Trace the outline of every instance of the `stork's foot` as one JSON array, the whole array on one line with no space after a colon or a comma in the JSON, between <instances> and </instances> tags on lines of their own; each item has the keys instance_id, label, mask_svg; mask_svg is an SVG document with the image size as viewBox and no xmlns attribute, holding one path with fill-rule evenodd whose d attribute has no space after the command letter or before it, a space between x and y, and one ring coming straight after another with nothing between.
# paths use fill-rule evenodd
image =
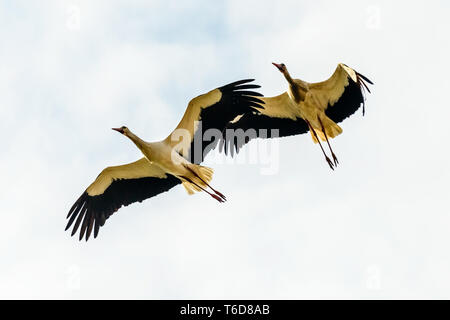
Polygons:
<instances>
[{"instance_id":1,"label":"stork's foot","mask_svg":"<svg viewBox=\"0 0 450 320\"><path fill-rule=\"evenodd\" d=\"M333 171L334 169L333 162L332 162L328 156L325 157L328 164Z\"/></svg>"},{"instance_id":2,"label":"stork's foot","mask_svg":"<svg viewBox=\"0 0 450 320\"><path fill-rule=\"evenodd\" d=\"M334 160L334 164L336 167L339 163L339 162L335 154L333 153L332 152L333 162Z\"/></svg>"},{"instance_id":3,"label":"stork's foot","mask_svg":"<svg viewBox=\"0 0 450 320\"><path fill-rule=\"evenodd\" d=\"M225 201L227 200L225 196L220 192L216 190L213 190L217 195Z\"/></svg>"},{"instance_id":4,"label":"stork's foot","mask_svg":"<svg viewBox=\"0 0 450 320\"><path fill-rule=\"evenodd\" d=\"M221 203L225 202L225 200L217 195L213 194L210 194L211 196L212 197Z\"/></svg>"}]
</instances>

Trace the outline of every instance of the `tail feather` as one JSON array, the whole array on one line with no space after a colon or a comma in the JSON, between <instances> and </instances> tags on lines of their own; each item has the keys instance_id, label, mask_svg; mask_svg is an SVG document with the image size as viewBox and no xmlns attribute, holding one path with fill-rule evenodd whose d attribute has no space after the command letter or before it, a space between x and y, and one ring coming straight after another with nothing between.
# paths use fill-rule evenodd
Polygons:
<instances>
[{"instance_id":1,"label":"tail feather","mask_svg":"<svg viewBox=\"0 0 450 320\"><path fill-rule=\"evenodd\" d=\"M329 118L326 115L325 117L321 117L321 121L324 127L326 135L330 140L330 138L334 138L343 132L342 128L337 124ZM317 122L317 126L313 126L318 136L322 141L326 141L326 138L324 132L323 132L320 124L318 120ZM318 142L313 133L311 131L312 138L314 142L315 143L319 143Z\"/></svg>"},{"instance_id":2,"label":"tail feather","mask_svg":"<svg viewBox=\"0 0 450 320\"><path fill-rule=\"evenodd\" d=\"M212 179L213 175L213 169L203 166L192 164L187 164L187 168L190 172L188 177L194 184L189 181L184 181L182 184L190 196L196 192L202 191L198 186L199 186L205 189L209 186L206 185L207 182L209 184Z\"/></svg>"},{"instance_id":3,"label":"tail feather","mask_svg":"<svg viewBox=\"0 0 450 320\"><path fill-rule=\"evenodd\" d=\"M187 181L183 181L182 184L186 191L189 195L193 195L196 192L202 191L198 187L191 183Z\"/></svg>"},{"instance_id":4,"label":"tail feather","mask_svg":"<svg viewBox=\"0 0 450 320\"><path fill-rule=\"evenodd\" d=\"M213 169L208 167L197 165L195 165L194 170L204 181L208 183L212 180L213 174Z\"/></svg>"}]
</instances>

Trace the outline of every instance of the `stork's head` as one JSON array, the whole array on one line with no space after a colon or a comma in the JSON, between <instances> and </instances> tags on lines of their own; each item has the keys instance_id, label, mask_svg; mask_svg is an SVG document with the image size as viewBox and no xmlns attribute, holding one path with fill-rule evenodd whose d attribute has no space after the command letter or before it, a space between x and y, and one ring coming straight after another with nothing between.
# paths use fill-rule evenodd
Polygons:
<instances>
[{"instance_id":1,"label":"stork's head","mask_svg":"<svg viewBox=\"0 0 450 320\"><path fill-rule=\"evenodd\" d=\"M122 134L127 135L128 132L130 132L128 128L125 126L123 126L119 128L111 128L114 130Z\"/></svg>"},{"instance_id":2,"label":"stork's head","mask_svg":"<svg viewBox=\"0 0 450 320\"><path fill-rule=\"evenodd\" d=\"M279 64L275 63L272 63L280 72L284 74L285 73L287 72L287 68L285 64L283 63Z\"/></svg>"},{"instance_id":3,"label":"stork's head","mask_svg":"<svg viewBox=\"0 0 450 320\"><path fill-rule=\"evenodd\" d=\"M146 142L141 139L132 132L125 126L123 126L119 128L111 128L114 130L122 134L131 140L142 152L147 151L146 148ZM149 152L145 153L146 154Z\"/></svg>"}]
</instances>

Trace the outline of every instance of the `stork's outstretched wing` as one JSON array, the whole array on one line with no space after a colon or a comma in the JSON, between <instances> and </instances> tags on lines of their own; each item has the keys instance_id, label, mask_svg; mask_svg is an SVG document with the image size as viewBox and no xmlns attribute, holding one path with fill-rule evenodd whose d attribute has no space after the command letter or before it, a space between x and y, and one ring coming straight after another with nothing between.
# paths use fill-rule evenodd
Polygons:
<instances>
[{"instance_id":1,"label":"stork's outstretched wing","mask_svg":"<svg viewBox=\"0 0 450 320\"><path fill-rule=\"evenodd\" d=\"M334 73L329 79L323 82L315 83L309 85L309 90L304 102L305 104L314 103L316 107L323 109L328 117L337 123L342 121L356 112L363 105L363 116L365 112L364 93L366 89L370 94L370 90L366 83L373 84L369 79L344 64L339 64Z\"/></svg>"},{"instance_id":2,"label":"stork's outstretched wing","mask_svg":"<svg viewBox=\"0 0 450 320\"><path fill-rule=\"evenodd\" d=\"M79 237L80 241L85 234L86 242L94 229L94 237L97 237L100 228L110 216L120 208L135 202L140 202L146 199L167 191L181 182L178 178L166 173L157 166L150 163L145 157L135 162L124 165L105 168L96 179L86 190L75 203L70 210L67 217L68 221L66 228L67 231L75 221L72 231L72 237L81 225Z\"/></svg>"},{"instance_id":3,"label":"stork's outstretched wing","mask_svg":"<svg viewBox=\"0 0 450 320\"><path fill-rule=\"evenodd\" d=\"M250 129L254 129L244 135L243 139L236 138L237 132L234 136L230 134L221 141L221 147L226 153L231 152L233 156L234 151L239 152L240 148L254 138L265 138L282 137L306 133L309 129L307 124L302 118L298 117L298 106L296 106L286 92L276 97L266 97L260 98L264 103L264 108L257 113L247 113L236 118L227 125L226 129L231 129L231 132L241 129L245 131ZM326 81L318 83L309 84L309 89L302 103L309 104L314 103L316 107L323 109L326 115L336 123L342 122L346 118L355 113L362 105L364 115L364 90L370 91L366 83L373 84L370 80L347 66L343 64L339 64L333 75Z\"/></svg>"},{"instance_id":4,"label":"stork's outstretched wing","mask_svg":"<svg viewBox=\"0 0 450 320\"><path fill-rule=\"evenodd\" d=\"M165 140L174 150L193 163L199 164L210 150L215 148L220 139L227 124L237 116L246 113L262 109L263 102L258 98L263 95L248 89L255 89L261 87L254 84L248 84L254 79L248 79L235 82L213 90L205 94L198 96L190 101L183 117L176 129Z\"/></svg>"}]
</instances>

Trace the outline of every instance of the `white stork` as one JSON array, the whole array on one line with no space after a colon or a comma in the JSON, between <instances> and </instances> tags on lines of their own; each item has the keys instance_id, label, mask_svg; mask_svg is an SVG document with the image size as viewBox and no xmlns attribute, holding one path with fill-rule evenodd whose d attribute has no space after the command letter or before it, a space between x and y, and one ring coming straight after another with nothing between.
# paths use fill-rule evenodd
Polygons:
<instances>
[{"instance_id":1,"label":"white stork","mask_svg":"<svg viewBox=\"0 0 450 320\"><path fill-rule=\"evenodd\" d=\"M309 130L315 143L319 144L327 162L332 170L339 163L329 143L329 138L333 138L342 133L341 127L337 124L357 111L362 104L364 116L365 108L364 88L370 91L365 81L373 85L370 80L342 63L338 65L333 75L327 81L316 83L310 83L297 79L292 79L285 65L273 63L284 76L289 84L288 90L279 96L260 98L265 102L264 109L257 113L253 112L238 116L226 127L235 131L239 128L243 130L254 129L252 133L246 134L245 139L239 139L235 136L231 139L224 138L221 142L221 150L224 146L226 154L230 148L232 154L237 151L252 138L263 137L260 133L260 129L277 129L280 137L305 133ZM326 154L319 140L327 142L335 165Z\"/></svg>"},{"instance_id":2,"label":"white stork","mask_svg":"<svg viewBox=\"0 0 450 320\"><path fill-rule=\"evenodd\" d=\"M210 149L204 142L198 143L193 137L202 136L207 129L216 129L222 132L228 123L238 115L262 108L262 101L254 97L263 95L256 92L247 90L261 87L254 84L248 84L254 79L248 79L235 82L213 90L191 100L182 119L172 134L162 141L150 143L141 139L124 126L120 128L112 128L131 140L140 150L144 157L137 161L129 164L119 166L109 167L103 170L96 179L83 193L69 211L67 217L68 221L66 231L75 222L72 231L72 237L81 225L79 241L85 236L86 242L94 229L94 238L98 236L99 229L111 215L123 206L152 197L164 192L181 183L189 194L200 191L204 191L219 202L225 201L226 197L209 185L212 178L213 170L198 164ZM201 157L193 162L189 161L195 152L201 152Z\"/></svg>"}]
</instances>

